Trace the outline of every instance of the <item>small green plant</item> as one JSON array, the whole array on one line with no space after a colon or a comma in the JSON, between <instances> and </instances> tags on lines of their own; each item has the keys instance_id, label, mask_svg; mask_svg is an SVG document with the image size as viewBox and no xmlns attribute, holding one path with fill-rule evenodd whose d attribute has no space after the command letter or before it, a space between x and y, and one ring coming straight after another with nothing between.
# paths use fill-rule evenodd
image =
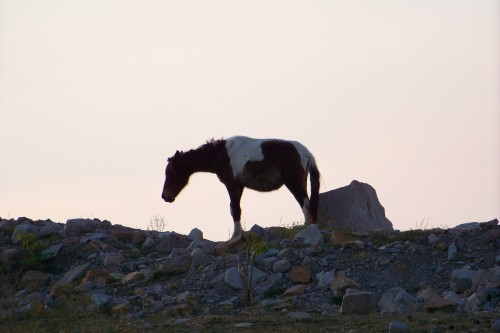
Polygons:
<instances>
[{"instance_id":1,"label":"small green plant","mask_svg":"<svg viewBox=\"0 0 500 333\"><path fill-rule=\"evenodd\" d=\"M280 224L282 236L282 238L289 239L293 238L298 232L306 227L306 225L299 222L293 222L290 224Z\"/></svg>"},{"instance_id":2,"label":"small green plant","mask_svg":"<svg viewBox=\"0 0 500 333\"><path fill-rule=\"evenodd\" d=\"M29 269L52 273L55 272L55 267L48 261L43 261L42 257L43 259L42 252L48 248L49 242L47 241L38 239L35 235L21 231L18 236L19 241L22 246L26 251L22 264Z\"/></svg>"},{"instance_id":3,"label":"small green plant","mask_svg":"<svg viewBox=\"0 0 500 333\"><path fill-rule=\"evenodd\" d=\"M251 282L253 274L254 262L256 256L266 251L267 250L267 246L263 238L254 234L250 232L244 234L242 238L245 245L245 248L243 256L240 260L239 265L239 269L241 273L242 277L243 288L242 291L244 304L248 306L252 304L253 300L253 292L251 286Z\"/></svg>"}]
</instances>

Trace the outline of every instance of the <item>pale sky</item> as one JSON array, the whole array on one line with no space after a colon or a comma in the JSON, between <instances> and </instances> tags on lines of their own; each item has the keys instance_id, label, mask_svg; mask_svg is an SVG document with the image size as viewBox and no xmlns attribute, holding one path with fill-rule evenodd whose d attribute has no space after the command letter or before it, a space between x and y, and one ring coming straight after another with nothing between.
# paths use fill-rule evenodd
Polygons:
<instances>
[{"instance_id":1,"label":"pale sky","mask_svg":"<svg viewBox=\"0 0 500 333\"><path fill-rule=\"evenodd\" d=\"M424 219L430 227L451 227L465 222L485 221L500 217L500 8L499 0L331 1L188 1L39 1L0 0L0 217L9 218L26 217L64 222L70 218L85 217L107 219L114 223L145 229L153 215L164 216L168 230L185 234L197 226L209 240L227 240L233 228L227 192L214 174L196 174L174 203L168 205L161 198L166 160L177 150L197 148L208 139L241 135L299 140L314 153L322 175L321 192L347 185L354 179L373 185L395 229L415 229ZM248 230L254 223L266 227L303 222L302 210L285 187L273 193L244 192L242 221Z\"/></svg>"}]
</instances>

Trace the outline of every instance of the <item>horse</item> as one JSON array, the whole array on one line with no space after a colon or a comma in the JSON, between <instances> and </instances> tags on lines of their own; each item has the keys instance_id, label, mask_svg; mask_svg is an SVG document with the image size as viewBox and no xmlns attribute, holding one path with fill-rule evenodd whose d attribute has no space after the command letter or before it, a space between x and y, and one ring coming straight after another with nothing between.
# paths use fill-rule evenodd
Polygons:
<instances>
[{"instance_id":1,"label":"horse","mask_svg":"<svg viewBox=\"0 0 500 333\"><path fill-rule=\"evenodd\" d=\"M162 195L164 201L172 203L187 184L191 175L197 172L205 172L214 173L225 186L230 197L230 211L234 224L233 237L242 234L240 201L245 188L263 192L274 191L285 185L302 208L305 224L316 224L319 197L320 174L314 158L310 151L299 142L276 139L256 139L243 136L235 136L227 139L210 140L196 149L183 152L177 150L175 154L169 158L165 171L165 179ZM307 179L310 174L310 199L307 192Z\"/></svg>"}]
</instances>

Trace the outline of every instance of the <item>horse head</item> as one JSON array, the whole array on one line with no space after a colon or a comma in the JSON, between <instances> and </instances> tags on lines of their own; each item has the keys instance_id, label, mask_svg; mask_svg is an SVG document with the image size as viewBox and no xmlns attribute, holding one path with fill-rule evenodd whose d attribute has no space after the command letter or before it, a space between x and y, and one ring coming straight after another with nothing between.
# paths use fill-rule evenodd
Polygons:
<instances>
[{"instance_id":1,"label":"horse head","mask_svg":"<svg viewBox=\"0 0 500 333\"><path fill-rule=\"evenodd\" d=\"M177 151L173 157L168 158L168 162L165 173L165 181L162 194L162 198L167 202L172 203L176 197L187 184L189 179L189 174L185 172L182 163L182 152Z\"/></svg>"}]
</instances>

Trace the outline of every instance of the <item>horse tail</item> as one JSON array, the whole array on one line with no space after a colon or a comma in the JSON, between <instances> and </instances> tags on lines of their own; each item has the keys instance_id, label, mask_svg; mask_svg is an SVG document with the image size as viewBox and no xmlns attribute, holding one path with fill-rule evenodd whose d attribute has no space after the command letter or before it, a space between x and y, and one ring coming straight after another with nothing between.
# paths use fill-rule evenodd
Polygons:
<instances>
[{"instance_id":1,"label":"horse tail","mask_svg":"<svg viewBox=\"0 0 500 333\"><path fill-rule=\"evenodd\" d=\"M317 213L319 200L320 180L320 173L314 160L313 160L311 164L309 172L310 174L311 191L310 204L310 210L312 217L312 222L313 224L317 222Z\"/></svg>"}]
</instances>

